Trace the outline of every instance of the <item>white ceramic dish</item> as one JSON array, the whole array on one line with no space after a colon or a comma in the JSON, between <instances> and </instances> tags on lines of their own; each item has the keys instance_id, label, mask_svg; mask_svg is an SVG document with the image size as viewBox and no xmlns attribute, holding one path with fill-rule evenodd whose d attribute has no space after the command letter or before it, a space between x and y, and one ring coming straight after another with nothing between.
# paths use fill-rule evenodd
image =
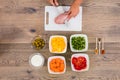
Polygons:
<instances>
[{"instance_id":1,"label":"white ceramic dish","mask_svg":"<svg viewBox=\"0 0 120 80\"><path fill-rule=\"evenodd\" d=\"M73 34L75 35L71 35L70 38L70 48L72 52L86 52L88 49L88 39L87 35L83 34ZM75 50L72 46L72 42L71 44L72 40L72 37L80 37L78 36L83 37L85 38L85 42L86 44L84 49L80 50Z\"/></svg>"},{"instance_id":2,"label":"white ceramic dish","mask_svg":"<svg viewBox=\"0 0 120 80\"><path fill-rule=\"evenodd\" d=\"M49 51L52 53L58 53L56 54L66 53L67 49L67 38L65 36L57 35L52 35L54 36L50 36L49 43ZM55 37L60 37L64 38L65 44L66 45L64 50L61 52L52 52L51 39Z\"/></svg>"},{"instance_id":3,"label":"white ceramic dish","mask_svg":"<svg viewBox=\"0 0 120 80\"><path fill-rule=\"evenodd\" d=\"M80 54L73 54L71 57L71 65L72 71L81 72L90 70L89 69L89 64L90 66L89 57L87 54L83 54L79 53ZM81 57L79 56L85 57L87 62L85 63L87 64L86 68L81 70L77 70L75 69L73 64L72 63L72 58L75 57Z\"/></svg>"},{"instance_id":4,"label":"white ceramic dish","mask_svg":"<svg viewBox=\"0 0 120 80\"><path fill-rule=\"evenodd\" d=\"M52 56L48 58L48 63L47 64L48 68L48 72L51 74L64 74L66 70L66 61L64 57L62 56ZM52 59L54 59L55 58L59 58L63 60L64 60L65 67L63 72L54 72L51 70L50 69L50 64L49 64Z\"/></svg>"}]
</instances>

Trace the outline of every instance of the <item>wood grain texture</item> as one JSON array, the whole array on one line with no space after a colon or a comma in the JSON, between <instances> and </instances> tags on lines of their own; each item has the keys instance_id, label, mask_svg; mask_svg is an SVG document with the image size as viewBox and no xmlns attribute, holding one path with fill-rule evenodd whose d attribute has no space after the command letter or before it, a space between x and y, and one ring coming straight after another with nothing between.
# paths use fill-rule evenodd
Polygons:
<instances>
[{"instance_id":1,"label":"wood grain texture","mask_svg":"<svg viewBox=\"0 0 120 80\"><path fill-rule=\"evenodd\" d=\"M48 5L51 5L46 1L48 0L0 0L0 80L120 80L120 36L120 0L84 0L83 5L82 3L83 9L83 31L81 32L49 32L44 31L44 7ZM70 58L73 53L70 51L69 46L66 54L61 56L66 56L67 66L67 70L65 74L61 75L50 75L47 70L47 60L49 56L53 56L54 54L49 53L48 43L49 37L54 34L58 34L65 35L69 40L69 38L71 34L75 34L78 33L84 33L88 35L89 39L89 49L87 53L90 57L90 68L88 72L77 73L71 71L70 62ZM28 62L29 60L29 56L34 53L37 53L35 52L40 52L45 58L46 62L43 68L38 70L31 68ZM37 51L31 48L31 44L30 43L34 36L39 35L37 34L41 35L46 38L46 48L40 51ZM95 47L95 37L104 37L105 39L105 44L106 54L104 55L95 55L93 51ZM59 3L63 3L66 5L70 5L74 1L72 0L64 0L64 2L60 0Z\"/></svg>"}]
</instances>

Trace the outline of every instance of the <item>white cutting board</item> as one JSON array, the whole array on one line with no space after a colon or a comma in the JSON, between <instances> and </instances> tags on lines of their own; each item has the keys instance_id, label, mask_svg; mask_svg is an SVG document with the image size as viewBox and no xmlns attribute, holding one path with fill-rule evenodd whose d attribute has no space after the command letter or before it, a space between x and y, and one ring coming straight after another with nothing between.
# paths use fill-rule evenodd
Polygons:
<instances>
[{"instance_id":1,"label":"white cutting board","mask_svg":"<svg viewBox=\"0 0 120 80\"><path fill-rule=\"evenodd\" d=\"M63 24L56 24L54 21L54 20L58 15L62 13L63 12L59 12L60 10L58 12L58 8L57 8L53 6L45 6L45 20L44 18L45 22L44 20L45 24L44 22L45 30L48 31L82 31L82 7L79 7L80 11L78 15L74 18L71 18L69 21L69 25ZM68 6L62 6L65 11L68 11L70 7Z\"/></svg>"}]
</instances>

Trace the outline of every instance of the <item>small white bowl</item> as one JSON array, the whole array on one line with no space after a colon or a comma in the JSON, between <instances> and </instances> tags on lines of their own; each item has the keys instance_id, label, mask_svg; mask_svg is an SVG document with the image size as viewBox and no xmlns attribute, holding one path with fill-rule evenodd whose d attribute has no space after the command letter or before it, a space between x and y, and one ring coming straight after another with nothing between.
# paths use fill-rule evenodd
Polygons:
<instances>
[{"instance_id":1,"label":"small white bowl","mask_svg":"<svg viewBox=\"0 0 120 80\"><path fill-rule=\"evenodd\" d=\"M72 52L86 52L88 49L88 39L87 35L83 34L73 34L75 35L71 35L70 38L70 48ZM80 50L75 50L72 46L72 38L75 37L80 37L78 36L83 37L85 38L85 42L86 44L84 49Z\"/></svg>"},{"instance_id":2,"label":"small white bowl","mask_svg":"<svg viewBox=\"0 0 120 80\"><path fill-rule=\"evenodd\" d=\"M62 56L52 56L48 58L48 63L47 64L48 68L48 72L51 74L64 74L66 70L66 61L64 57ZM54 72L51 70L50 69L50 64L49 64L52 59L56 59L54 58L59 58L63 60L64 61L65 67L63 72Z\"/></svg>"},{"instance_id":3,"label":"small white bowl","mask_svg":"<svg viewBox=\"0 0 120 80\"><path fill-rule=\"evenodd\" d=\"M32 54L29 58L29 63L32 67L38 69L36 68L41 68L44 64L45 59L44 58L40 53L36 53Z\"/></svg>"},{"instance_id":4,"label":"small white bowl","mask_svg":"<svg viewBox=\"0 0 120 80\"><path fill-rule=\"evenodd\" d=\"M56 54L66 53L67 49L67 38L65 36L57 35L52 35L54 36L50 36L49 43L49 51L52 53L58 53ZM60 37L64 38L65 44L66 45L64 50L61 52L52 52L51 39L56 37Z\"/></svg>"},{"instance_id":5,"label":"small white bowl","mask_svg":"<svg viewBox=\"0 0 120 80\"><path fill-rule=\"evenodd\" d=\"M71 65L72 71L78 72L82 72L90 70L89 69L90 62L89 61L89 56L87 54L83 54L79 53L80 54L73 54L71 57ZM87 58L86 59L86 63L87 65L85 69L80 70L76 70L74 67L73 63L72 62L72 58L75 57L81 57L79 56Z\"/></svg>"}]
</instances>

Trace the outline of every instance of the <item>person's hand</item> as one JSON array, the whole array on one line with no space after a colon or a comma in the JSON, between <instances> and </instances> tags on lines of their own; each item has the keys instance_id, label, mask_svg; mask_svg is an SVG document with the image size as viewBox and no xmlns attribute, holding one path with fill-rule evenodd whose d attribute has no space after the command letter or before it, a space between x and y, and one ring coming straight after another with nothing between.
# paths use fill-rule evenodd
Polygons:
<instances>
[{"instance_id":1,"label":"person's hand","mask_svg":"<svg viewBox=\"0 0 120 80\"><path fill-rule=\"evenodd\" d=\"M59 5L57 0L48 0L48 2L49 2L54 6L58 6Z\"/></svg>"},{"instance_id":2,"label":"person's hand","mask_svg":"<svg viewBox=\"0 0 120 80\"><path fill-rule=\"evenodd\" d=\"M77 16L77 15L79 12L79 5L78 5L75 3L73 3L70 8L68 12L68 20L69 20L73 17Z\"/></svg>"}]
</instances>

